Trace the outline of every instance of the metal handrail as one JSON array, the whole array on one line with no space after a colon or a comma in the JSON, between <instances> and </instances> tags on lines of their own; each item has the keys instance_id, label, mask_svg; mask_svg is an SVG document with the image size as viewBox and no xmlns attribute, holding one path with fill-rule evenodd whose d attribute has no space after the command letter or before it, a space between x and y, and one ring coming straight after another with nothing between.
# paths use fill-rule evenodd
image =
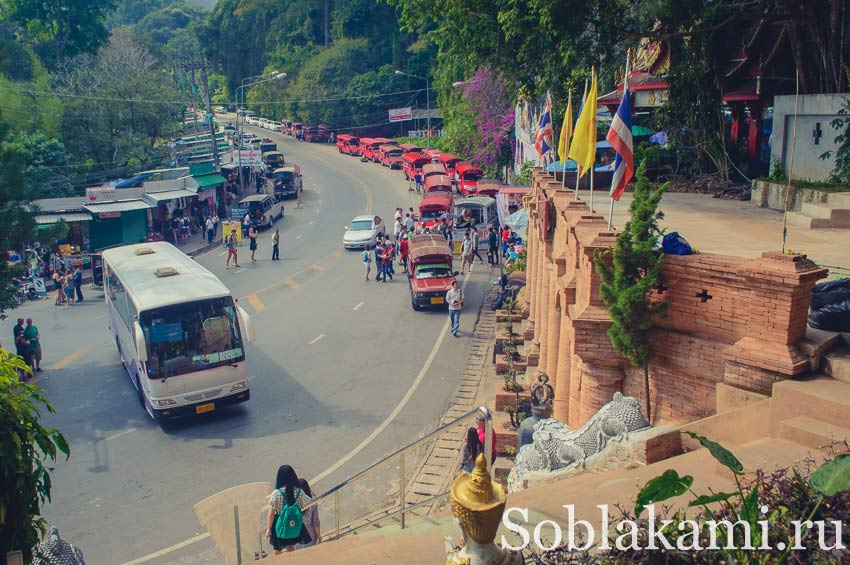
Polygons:
<instances>
[{"instance_id":1,"label":"metal handrail","mask_svg":"<svg viewBox=\"0 0 850 565\"><path fill-rule=\"evenodd\" d=\"M492 463L492 416L489 410L484 406L480 406L440 427L426 435L402 447L373 464L358 472L311 500L302 510L306 509L332 496L334 497L335 515L335 530L333 539L339 539L340 535L339 517L340 513L339 502L339 491L367 475L390 460L396 457L401 457L401 469L402 477L400 489L401 500L400 509L373 521L361 525L347 532L348 534L368 525L398 514L402 516L401 527L405 528L405 513L419 507L432 500L443 497L445 493L440 494L426 500L407 507L404 502L405 490L404 470L405 472L404 455L409 451L432 439L446 430L466 421L475 416L482 415L485 420L485 438L484 453L489 470Z\"/></svg>"}]
</instances>

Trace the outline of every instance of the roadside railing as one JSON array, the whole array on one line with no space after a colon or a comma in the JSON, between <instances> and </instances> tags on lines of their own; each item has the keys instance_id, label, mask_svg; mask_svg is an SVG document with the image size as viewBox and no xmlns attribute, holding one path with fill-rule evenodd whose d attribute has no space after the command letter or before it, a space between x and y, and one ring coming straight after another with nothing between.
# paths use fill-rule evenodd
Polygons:
<instances>
[{"instance_id":1,"label":"roadside railing","mask_svg":"<svg viewBox=\"0 0 850 565\"><path fill-rule=\"evenodd\" d=\"M446 473L454 473L463 445L461 441L449 448L434 447L446 451L447 466L437 485L421 500L408 505L408 465L415 465L427 452L430 442L437 442L442 436L483 416L485 424L485 438L484 453L490 469L493 446L492 415L486 407L481 406L445 424L377 461L315 497L303 510L318 504L322 517L322 541L335 540L368 527L392 521L398 523L404 530L409 513L444 499L449 493L451 483ZM207 527L215 544L224 555L226 564L240 564L264 553L264 538L267 507L265 497L272 488L269 483L254 483L223 491L196 505L195 510L200 522ZM354 495L347 504L341 495L349 493ZM368 500L371 495L381 496L380 501Z\"/></svg>"}]
</instances>

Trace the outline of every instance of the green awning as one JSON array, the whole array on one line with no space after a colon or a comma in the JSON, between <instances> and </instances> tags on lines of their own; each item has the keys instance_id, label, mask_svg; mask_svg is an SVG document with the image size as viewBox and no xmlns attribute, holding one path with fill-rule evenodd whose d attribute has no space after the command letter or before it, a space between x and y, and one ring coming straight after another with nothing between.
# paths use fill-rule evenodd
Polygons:
<instances>
[{"instance_id":1,"label":"green awning","mask_svg":"<svg viewBox=\"0 0 850 565\"><path fill-rule=\"evenodd\" d=\"M200 164L190 165L190 175L195 176L201 176L215 173L213 163L198 163Z\"/></svg>"},{"instance_id":2,"label":"green awning","mask_svg":"<svg viewBox=\"0 0 850 565\"><path fill-rule=\"evenodd\" d=\"M653 134L654 132L650 129L644 126L636 125L632 125L632 136L648 136Z\"/></svg>"},{"instance_id":3,"label":"green awning","mask_svg":"<svg viewBox=\"0 0 850 565\"><path fill-rule=\"evenodd\" d=\"M209 188L218 186L223 184L227 181L222 175L215 173L199 176L193 177L199 186L199 190L203 190Z\"/></svg>"}]
</instances>

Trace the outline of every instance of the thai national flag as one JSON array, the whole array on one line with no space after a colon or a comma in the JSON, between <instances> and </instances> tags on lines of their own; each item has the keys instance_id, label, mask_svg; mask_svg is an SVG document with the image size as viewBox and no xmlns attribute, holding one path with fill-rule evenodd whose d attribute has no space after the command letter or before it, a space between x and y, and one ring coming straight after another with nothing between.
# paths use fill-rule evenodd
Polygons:
<instances>
[{"instance_id":1,"label":"thai national flag","mask_svg":"<svg viewBox=\"0 0 850 565\"><path fill-rule=\"evenodd\" d=\"M540 157L549 152L552 146L552 140L553 132L551 116L551 104L550 100L547 100L546 108L542 115L536 132L535 141L535 146Z\"/></svg>"},{"instance_id":2,"label":"thai national flag","mask_svg":"<svg viewBox=\"0 0 850 565\"><path fill-rule=\"evenodd\" d=\"M626 89L616 114L612 120L610 128L606 138L616 152L610 195L614 201L618 201L623 193L626 186L633 176L634 172L634 164L631 110L630 92Z\"/></svg>"}]
</instances>

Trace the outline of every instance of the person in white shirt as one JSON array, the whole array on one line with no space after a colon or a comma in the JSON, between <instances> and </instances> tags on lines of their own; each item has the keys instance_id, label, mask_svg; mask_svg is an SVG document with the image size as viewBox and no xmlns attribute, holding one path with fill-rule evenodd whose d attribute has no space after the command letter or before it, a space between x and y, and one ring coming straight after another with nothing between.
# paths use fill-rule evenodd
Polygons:
<instances>
[{"instance_id":1,"label":"person in white shirt","mask_svg":"<svg viewBox=\"0 0 850 565\"><path fill-rule=\"evenodd\" d=\"M452 289L446 293L446 302L449 306L449 319L451 322L452 335L456 337L460 328L460 311L463 310L463 293L456 281L452 281Z\"/></svg>"},{"instance_id":2,"label":"person in white shirt","mask_svg":"<svg viewBox=\"0 0 850 565\"><path fill-rule=\"evenodd\" d=\"M399 243L399 239L401 234L402 226L400 219L397 217L394 223L393 231L394 239L394 246L396 254L398 254L399 248L398 249Z\"/></svg>"},{"instance_id":3,"label":"person in white shirt","mask_svg":"<svg viewBox=\"0 0 850 565\"><path fill-rule=\"evenodd\" d=\"M412 217L410 213L407 213L403 222L403 226L406 231L412 232L415 228L415 222Z\"/></svg>"},{"instance_id":4,"label":"person in white shirt","mask_svg":"<svg viewBox=\"0 0 850 565\"><path fill-rule=\"evenodd\" d=\"M208 243L212 244L213 242L215 231L215 224L212 219L212 217L207 217L205 225L207 236Z\"/></svg>"},{"instance_id":5,"label":"person in white shirt","mask_svg":"<svg viewBox=\"0 0 850 565\"><path fill-rule=\"evenodd\" d=\"M462 260L461 271L461 275L463 275L467 265L470 272L472 271L472 265L474 257L474 253L473 246L469 231L467 231L461 244L461 256Z\"/></svg>"}]
</instances>

